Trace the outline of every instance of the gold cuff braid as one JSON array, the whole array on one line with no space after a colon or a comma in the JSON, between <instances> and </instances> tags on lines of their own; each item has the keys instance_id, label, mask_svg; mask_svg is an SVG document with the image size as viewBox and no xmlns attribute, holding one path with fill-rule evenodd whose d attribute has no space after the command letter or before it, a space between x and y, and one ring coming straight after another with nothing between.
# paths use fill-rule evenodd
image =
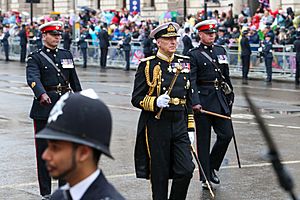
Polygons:
<instances>
[{"instance_id":1,"label":"gold cuff braid","mask_svg":"<svg viewBox=\"0 0 300 200\"><path fill-rule=\"evenodd\" d=\"M194 119L193 114L188 114L188 128L191 129L189 128L194 128L195 127L194 124Z\"/></svg>"},{"instance_id":2,"label":"gold cuff braid","mask_svg":"<svg viewBox=\"0 0 300 200\"><path fill-rule=\"evenodd\" d=\"M144 108L143 109L147 111L151 111L154 112L155 108L154 104L156 97L152 96L150 96L146 95L143 100L143 101L140 102L140 106Z\"/></svg>"}]
</instances>

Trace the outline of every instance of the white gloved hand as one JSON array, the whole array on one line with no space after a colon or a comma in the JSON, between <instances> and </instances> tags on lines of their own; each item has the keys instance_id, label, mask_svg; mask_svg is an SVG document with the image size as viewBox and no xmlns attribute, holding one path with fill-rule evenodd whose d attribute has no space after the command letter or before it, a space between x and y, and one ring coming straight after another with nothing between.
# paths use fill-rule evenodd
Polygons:
<instances>
[{"instance_id":1,"label":"white gloved hand","mask_svg":"<svg viewBox=\"0 0 300 200\"><path fill-rule=\"evenodd\" d=\"M162 108L169 107L169 104L168 104L170 100L170 96L166 94L162 94L164 95L160 95L157 99L156 103L157 107Z\"/></svg>"},{"instance_id":2,"label":"white gloved hand","mask_svg":"<svg viewBox=\"0 0 300 200\"><path fill-rule=\"evenodd\" d=\"M195 139L194 133L196 132L192 131L189 131L188 133L191 144L193 144Z\"/></svg>"}]
</instances>

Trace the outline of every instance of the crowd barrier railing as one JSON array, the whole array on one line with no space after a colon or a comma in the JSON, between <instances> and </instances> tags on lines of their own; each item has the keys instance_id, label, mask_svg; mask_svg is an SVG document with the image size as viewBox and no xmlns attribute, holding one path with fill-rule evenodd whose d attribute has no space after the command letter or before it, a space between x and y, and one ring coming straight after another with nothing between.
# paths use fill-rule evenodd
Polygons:
<instances>
[{"instance_id":1,"label":"crowd barrier railing","mask_svg":"<svg viewBox=\"0 0 300 200\"><path fill-rule=\"evenodd\" d=\"M273 73L290 74L291 76L295 73L296 63L295 59L296 55L293 51L293 45L273 45L273 56L274 56L272 65L273 67ZM110 41L110 45L108 51L107 66L110 66L118 68L125 68L125 55L121 45L119 41ZM230 69L236 71L241 71L240 49L237 44L233 44L229 46L223 46L227 51L228 58ZM251 44L252 53L251 57L250 72L265 72L264 59L261 57L257 57L258 53L258 49L259 45ZM130 64L132 69L137 68L140 59L144 58L142 43L134 40L131 44ZM88 65L100 66L100 49L97 42L91 40L87 40L88 44ZM20 60L20 41L19 37L10 37L9 43L10 41L9 55L10 59L16 60ZM81 65L83 61L82 54L77 42L72 42L70 50L74 57L74 62L79 65ZM27 47L27 55L32 51L38 49L34 40L29 40ZM2 45L0 51L0 59L4 59L5 54ZM181 54L182 49L177 49L177 53ZM62 47L62 41L59 46Z\"/></svg>"}]
</instances>

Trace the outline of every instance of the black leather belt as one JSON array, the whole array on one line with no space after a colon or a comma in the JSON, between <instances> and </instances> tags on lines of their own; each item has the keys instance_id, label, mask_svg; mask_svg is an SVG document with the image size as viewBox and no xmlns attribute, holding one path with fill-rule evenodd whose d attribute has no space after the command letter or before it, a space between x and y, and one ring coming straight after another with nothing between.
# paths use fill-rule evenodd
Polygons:
<instances>
[{"instance_id":1,"label":"black leather belt","mask_svg":"<svg viewBox=\"0 0 300 200\"><path fill-rule=\"evenodd\" d=\"M46 86L44 87L47 92L51 91L55 91L55 92L60 94L68 92L72 91L70 90L72 89L68 86L64 86L59 85L55 86Z\"/></svg>"},{"instance_id":2,"label":"black leather belt","mask_svg":"<svg viewBox=\"0 0 300 200\"><path fill-rule=\"evenodd\" d=\"M199 85L209 86L220 87L221 83L221 82L217 80L211 81L203 81L201 80L197 82Z\"/></svg>"}]
</instances>

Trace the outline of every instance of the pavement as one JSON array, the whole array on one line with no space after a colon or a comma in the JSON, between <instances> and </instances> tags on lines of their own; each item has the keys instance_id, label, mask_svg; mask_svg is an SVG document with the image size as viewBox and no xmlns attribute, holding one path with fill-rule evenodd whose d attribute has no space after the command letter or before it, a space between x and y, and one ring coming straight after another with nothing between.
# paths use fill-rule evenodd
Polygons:
<instances>
[{"instance_id":1,"label":"pavement","mask_svg":"<svg viewBox=\"0 0 300 200\"><path fill-rule=\"evenodd\" d=\"M250 72L250 80L247 86L241 84L241 71L232 69L231 73L236 96L232 116L234 128L239 150L242 168L238 169L233 143L230 145L220 171L218 173L222 183L215 188L216 200L271 200L288 199L288 195L280 187L272 166L266 158L267 149L256 122L242 93L242 89L246 88L255 104L258 105L264 119L275 140L286 168L293 176L295 185L294 190L299 195L300 187L300 163L298 151L300 140L299 134L300 104L300 90L295 90L293 82L280 82L274 73L274 83L268 87L262 80L265 73L257 72ZM28 116L32 101L32 92L26 83L25 72L25 65L18 62L5 62L0 59L0 139L1 143L0 154L0 199L15 200L19 199L30 200L40 200L39 191L36 176L36 170L32 121ZM112 66L103 71L96 67L88 66L85 70L78 65L77 72L83 88L93 88L99 96L108 106L111 111L113 119L113 132L111 142L111 151L115 159L101 158L100 167L111 183L129 200L151 200L151 186L149 181L135 178L133 157L137 124L140 113L139 109L133 107L130 102L135 73L134 69L128 72ZM201 189L199 178L199 171L196 167L189 189L187 200L211 200L209 193ZM53 189L57 188L56 181L53 181ZM215 138L215 134L212 134L212 142ZM289 80L287 76L283 81Z\"/></svg>"}]
</instances>

